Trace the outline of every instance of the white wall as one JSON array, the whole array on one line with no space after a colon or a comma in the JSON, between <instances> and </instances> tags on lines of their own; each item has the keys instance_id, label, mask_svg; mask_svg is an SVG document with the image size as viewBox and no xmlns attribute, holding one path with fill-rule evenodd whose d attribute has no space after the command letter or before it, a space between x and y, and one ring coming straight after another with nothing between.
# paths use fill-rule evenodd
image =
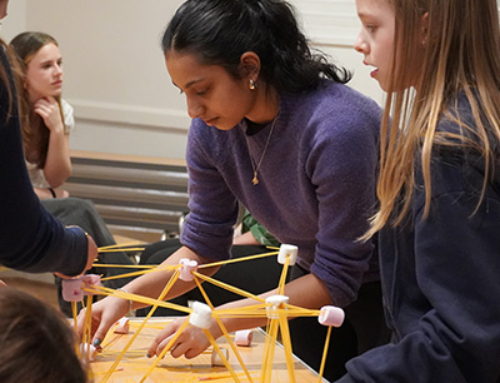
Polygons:
<instances>
[{"instance_id":1,"label":"white wall","mask_svg":"<svg viewBox=\"0 0 500 383\"><path fill-rule=\"evenodd\" d=\"M183 158L189 119L185 111L184 99L171 84L166 71L160 45L160 39L167 22L183 0L11 0L8 19L4 23L4 38L11 37L24 29L44 31L52 35L59 41L64 60L65 74L64 97L74 106L77 127L71 138L71 147L77 149L179 158ZM301 19L309 38L339 62L356 73L351 85L381 102L381 94L375 82L369 78L368 71L362 67L362 57L351 48L358 29L353 0L291 0L301 12ZM15 26L6 24L15 22Z\"/></svg>"},{"instance_id":2,"label":"white wall","mask_svg":"<svg viewBox=\"0 0 500 383\"><path fill-rule=\"evenodd\" d=\"M10 0L8 8L8 14L6 18L1 21L2 26L1 30L0 35L6 42L10 41L14 36L26 29L26 0Z\"/></svg>"}]
</instances>

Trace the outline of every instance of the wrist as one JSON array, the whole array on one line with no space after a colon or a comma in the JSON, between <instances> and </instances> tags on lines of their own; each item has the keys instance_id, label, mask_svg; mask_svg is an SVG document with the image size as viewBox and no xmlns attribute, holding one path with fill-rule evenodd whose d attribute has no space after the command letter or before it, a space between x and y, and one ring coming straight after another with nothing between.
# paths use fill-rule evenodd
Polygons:
<instances>
[{"instance_id":1,"label":"wrist","mask_svg":"<svg viewBox=\"0 0 500 383\"><path fill-rule=\"evenodd\" d=\"M132 312L133 310L133 300L131 300L124 298L118 297L118 298L123 300L128 301L128 312ZM115 290L120 291L124 293L129 294L130 294L126 289L122 288L118 288Z\"/></svg>"}]
</instances>

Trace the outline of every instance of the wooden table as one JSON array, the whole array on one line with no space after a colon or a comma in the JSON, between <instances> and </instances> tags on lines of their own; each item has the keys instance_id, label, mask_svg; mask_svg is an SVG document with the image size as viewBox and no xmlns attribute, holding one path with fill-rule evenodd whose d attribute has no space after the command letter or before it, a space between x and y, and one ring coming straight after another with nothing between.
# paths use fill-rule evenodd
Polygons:
<instances>
[{"instance_id":1,"label":"wooden table","mask_svg":"<svg viewBox=\"0 0 500 383\"><path fill-rule=\"evenodd\" d=\"M212 367L211 360L212 347L204 353L196 358L188 360L184 358L174 359L168 353L144 382L174 382L191 383L205 381L217 383L231 382L235 381L225 367ZM149 359L145 356L148 347L155 336L166 323L172 319L166 318L151 318L147 324L108 380L111 383L138 383L143 378L156 359ZM102 353L96 355L95 361L91 363L95 383L101 382L127 342L137 329L140 323L141 319L132 319L128 335L114 334L111 330L104 342ZM254 329L252 345L248 347L238 347L239 352L251 376L254 383L261 383L261 368L264 348L265 332L260 329ZM289 383L294 381L289 376L283 348L278 344L275 350L271 383ZM311 370L298 359L294 357L295 383L317 383L319 379L316 373ZM225 339L221 337L218 342L221 348L229 349L229 361L241 382L250 382Z\"/></svg>"}]
</instances>

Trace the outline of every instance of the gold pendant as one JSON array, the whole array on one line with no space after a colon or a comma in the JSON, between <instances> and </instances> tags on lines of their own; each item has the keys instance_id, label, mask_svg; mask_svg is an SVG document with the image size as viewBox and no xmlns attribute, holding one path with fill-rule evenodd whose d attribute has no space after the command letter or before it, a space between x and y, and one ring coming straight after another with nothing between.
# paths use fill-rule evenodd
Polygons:
<instances>
[{"instance_id":1,"label":"gold pendant","mask_svg":"<svg viewBox=\"0 0 500 383\"><path fill-rule=\"evenodd\" d=\"M255 174L252 180L252 184L254 185L258 185L259 184L259 180L256 174Z\"/></svg>"}]
</instances>

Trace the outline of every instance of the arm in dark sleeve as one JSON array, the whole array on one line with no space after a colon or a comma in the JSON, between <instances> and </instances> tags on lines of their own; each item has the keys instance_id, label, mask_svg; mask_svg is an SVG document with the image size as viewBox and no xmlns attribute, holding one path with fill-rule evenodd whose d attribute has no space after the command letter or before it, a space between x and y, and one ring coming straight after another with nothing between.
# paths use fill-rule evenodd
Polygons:
<instances>
[{"instance_id":1,"label":"arm in dark sleeve","mask_svg":"<svg viewBox=\"0 0 500 383\"><path fill-rule=\"evenodd\" d=\"M76 275L83 271L86 265L88 241L84 232L79 228L66 229L43 208L34 192L28 176L24 159L20 127L16 108L14 108L13 115L7 118L7 92L0 80L0 257L0 263L11 268L32 272L58 272L68 275ZM6 60L4 50L0 48L1 64L5 66Z\"/></svg>"},{"instance_id":2,"label":"arm in dark sleeve","mask_svg":"<svg viewBox=\"0 0 500 383\"><path fill-rule=\"evenodd\" d=\"M474 181L470 173L465 177L459 167L449 172L451 168L440 174L445 183L456 183L460 178L465 189L458 191L450 191L433 198L430 215L426 220L422 220L422 208L415 217L415 273L416 283L427 303L421 315L413 313L420 308L416 305L406 310L405 316L419 316L406 330L399 342L375 349L348 363L348 374L338 382L382 382L386 383L408 381L414 382L495 383L500 377L500 285L497 280L500 272L500 196L489 187L484 201L475 215L471 216L478 202L477 193L466 189L471 182L481 186L481 177ZM400 297L408 301L413 297Z\"/></svg>"}]
</instances>

